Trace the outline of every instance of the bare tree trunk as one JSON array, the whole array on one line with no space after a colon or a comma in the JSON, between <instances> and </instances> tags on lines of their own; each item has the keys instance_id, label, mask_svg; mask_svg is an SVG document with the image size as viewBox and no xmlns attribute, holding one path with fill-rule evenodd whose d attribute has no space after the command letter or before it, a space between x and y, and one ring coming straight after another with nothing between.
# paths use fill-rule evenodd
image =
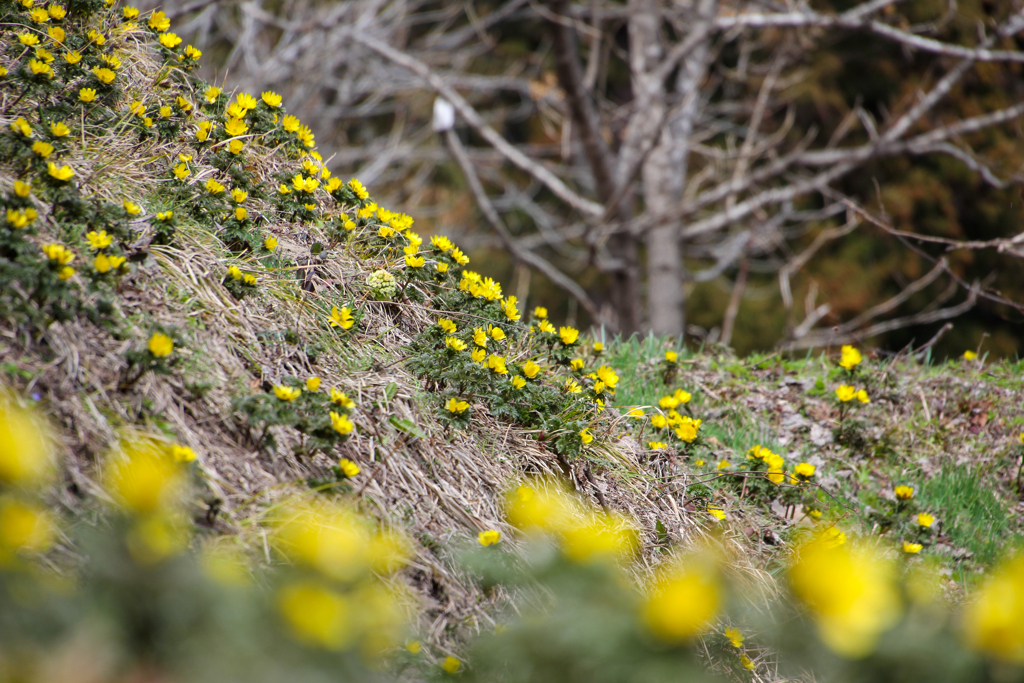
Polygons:
<instances>
[{"instance_id":1,"label":"bare tree trunk","mask_svg":"<svg viewBox=\"0 0 1024 683\"><path fill-rule=\"evenodd\" d=\"M568 0L558 0L550 4L554 15L551 22L556 71L560 85L566 94L573 122L573 131L578 133L599 195L606 202L616 195L617 187L613 170L613 157L602 135L600 118L588 91L580 64L577 42ZM612 271L612 305L616 313L619 333L630 334L641 329L640 268L636 238L626 232L610 236L608 247L615 260ZM629 201L621 200L613 212L623 224L629 224L631 210Z\"/></svg>"}]
</instances>

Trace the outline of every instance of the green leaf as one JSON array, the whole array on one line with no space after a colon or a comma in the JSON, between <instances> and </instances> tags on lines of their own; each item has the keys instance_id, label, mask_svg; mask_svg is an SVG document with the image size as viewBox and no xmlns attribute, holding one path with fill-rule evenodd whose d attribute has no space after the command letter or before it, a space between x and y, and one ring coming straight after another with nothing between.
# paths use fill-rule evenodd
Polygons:
<instances>
[{"instance_id":1,"label":"green leaf","mask_svg":"<svg viewBox=\"0 0 1024 683\"><path fill-rule=\"evenodd\" d=\"M422 439L426 439L426 434L412 421L408 419L401 419L392 414L387 422L400 431Z\"/></svg>"},{"instance_id":2,"label":"green leaf","mask_svg":"<svg viewBox=\"0 0 1024 683\"><path fill-rule=\"evenodd\" d=\"M385 401L389 402L397 395L398 389L398 385L394 382L390 382L385 388L384 394L385 396Z\"/></svg>"}]
</instances>

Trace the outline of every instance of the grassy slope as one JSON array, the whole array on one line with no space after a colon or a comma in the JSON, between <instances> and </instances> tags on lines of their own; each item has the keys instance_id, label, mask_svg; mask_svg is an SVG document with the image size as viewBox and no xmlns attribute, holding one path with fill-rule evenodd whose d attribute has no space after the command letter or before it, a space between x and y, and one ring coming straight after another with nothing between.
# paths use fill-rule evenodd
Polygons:
<instances>
[{"instance_id":1,"label":"grassy slope","mask_svg":"<svg viewBox=\"0 0 1024 683\"><path fill-rule=\"evenodd\" d=\"M53 502L74 513L104 494L96 479L103 453L131 430L143 430L196 449L206 493L193 503L206 543L240 544L262 558L264 522L281 502L309 494L306 479L327 477L339 456L358 462L362 473L342 488L367 511L420 541L415 558L401 579L414 590L421 622L440 653L454 648L461 631L486 629L506 596L480 593L451 563L452 551L486 528L511 531L502 521L500 494L524 476L545 473L568 478L582 495L633 515L643 530L645 563L657 562L662 544L685 542L719 526L752 576L764 582L786 552L784 542L793 528L813 523L799 514L803 499L788 507L774 502L784 488L738 477L748 448L759 443L785 456L788 468L802 460L816 465L823 516L849 531L883 532L895 483L916 485L918 504L938 517L938 528L922 555L936 557L961 582L1022 532L1016 477L1024 415L1021 364L968 362L932 367L908 358L864 361L855 381L872 395L871 404L854 406L837 443L838 413L832 389L844 379L834 360L823 356L736 359L718 352L682 353L679 373L671 386L662 386L660 361L670 342L651 339L609 343L601 359L587 353L588 369L607 362L621 374L617 405L657 405L659 396L680 386L693 394L688 410L704 422L696 444L655 451L642 446L654 437L646 421L626 420L610 409L593 422L596 439L578 458L561 461L538 433L494 418L477 402L470 426L456 430L441 423L440 399L403 366L411 340L438 317L430 305L376 303L367 298L366 275L380 266L402 273L401 255L371 249L371 231L317 255L314 244L332 244L324 218L327 212L354 210L320 194L315 219L301 220L274 205L275 174L297 172L300 158L251 140L243 157L258 189L247 203L258 238L274 234L280 242L277 252L231 250L224 244L222 218L188 213L207 177L226 178L211 165L218 150L196 143L189 120L179 135L147 136L127 105L141 99L152 110L168 99L168 90L152 87L163 65L144 26L125 30L114 14L91 23L110 35L106 52L122 57L123 92L105 102L111 119L94 124L83 114L61 160L77 169L80 196L117 206L126 198L144 206L120 248L138 248L142 256L127 273L90 294L84 228L61 219L43 192L33 199L42 217L34 242L61 241L79 253L81 297L113 296L121 320L114 333L81 319L30 329L5 320L0 327L0 366L6 382L41 404L57 423L66 456L64 485ZM279 447L270 449L232 406L232 399L262 392L286 379L315 375L352 395L357 430L349 441L326 453L304 454L304 436L286 428L272 428ZM160 327L179 335L178 364L169 375L148 374L126 387L127 353L144 348L147 336ZM259 276L258 293L239 301L221 284L232 264ZM341 335L324 324L331 307L353 302L363 315L353 332ZM171 245L150 244L157 212L169 209L179 217L177 235ZM169 170L180 153L194 154L190 199L177 190ZM9 196L14 180L31 178L24 164L0 163L0 189ZM170 90L201 106L201 92L172 70ZM509 348L509 357L521 360L539 351L519 327L521 335ZM31 97L5 114L0 125L19 115L38 118ZM727 511L721 524L703 510L708 502ZM47 97L76 107L73 89ZM568 369L552 367L547 381L559 386ZM890 537L907 532L905 514Z\"/></svg>"}]
</instances>

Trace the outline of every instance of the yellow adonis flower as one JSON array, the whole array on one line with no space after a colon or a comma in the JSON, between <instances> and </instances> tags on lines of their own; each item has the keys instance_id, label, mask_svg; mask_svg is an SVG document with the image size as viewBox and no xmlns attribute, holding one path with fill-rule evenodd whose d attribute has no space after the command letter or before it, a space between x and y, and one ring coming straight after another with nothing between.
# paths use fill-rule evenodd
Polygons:
<instances>
[{"instance_id":1,"label":"yellow adonis flower","mask_svg":"<svg viewBox=\"0 0 1024 683\"><path fill-rule=\"evenodd\" d=\"M814 465L804 462L797 464L794 468L794 472L799 476L806 479L812 477L815 473L816 469Z\"/></svg>"},{"instance_id":2,"label":"yellow adonis flower","mask_svg":"<svg viewBox=\"0 0 1024 683\"><path fill-rule=\"evenodd\" d=\"M218 99L222 92L221 88L214 86L209 86L204 92L204 96L208 103L213 104Z\"/></svg>"},{"instance_id":3,"label":"yellow adonis flower","mask_svg":"<svg viewBox=\"0 0 1024 683\"><path fill-rule=\"evenodd\" d=\"M499 327L493 325L488 323L487 331L490 337L496 341L503 341L506 337L504 330Z\"/></svg>"},{"instance_id":4,"label":"yellow adonis flower","mask_svg":"<svg viewBox=\"0 0 1024 683\"><path fill-rule=\"evenodd\" d=\"M28 183L20 181L14 181L14 191L16 195L21 198L27 198L31 193L31 183Z\"/></svg>"},{"instance_id":5,"label":"yellow adonis flower","mask_svg":"<svg viewBox=\"0 0 1024 683\"><path fill-rule=\"evenodd\" d=\"M564 345L569 346L575 344L578 339L579 334L579 330L573 328L564 326L559 328L559 337Z\"/></svg>"},{"instance_id":6,"label":"yellow adonis flower","mask_svg":"<svg viewBox=\"0 0 1024 683\"><path fill-rule=\"evenodd\" d=\"M317 377L310 377L305 380L305 386L307 391L315 392L318 391L321 383L321 378Z\"/></svg>"},{"instance_id":7,"label":"yellow adonis flower","mask_svg":"<svg viewBox=\"0 0 1024 683\"><path fill-rule=\"evenodd\" d=\"M458 672L461 666L461 662L456 658L451 656L447 656L441 665L441 668L447 673L453 675Z\"/></svg>"},{"instance_id":8,"label":"yellow adonis flower","mask_svg":"<svg viewBox=\"0 0 1024 683\"><path fill-rule=\"evenodd\" d=\"M991 572L988 577L969 599L963 615L963 631L969 645L976 650L1007 663L1024 665L1024 554L1019 553L1006 559Z\"/></svg>"},{"instance_id":9,"label":"yellow adonis flower","mask_svg":"<svg viewBox=\"0 0 1024 683\"><path fill-rule=\"evenodd\" d=\"M851 345L844 345L841 350L841 355L840 366L851 372L855 366L862 362L862 357L859 351Z\"/></svg>"},{"instance_id":10,"label":"yellow adonis flower","mask_svg":"<svg viewBox=\"0 0 1024 683\"><path fill-rule=\"evenodd\" d=\"M468 402L459 400L454 397L450 397L445 405L445 409L452 414L460 414L466 411L469 407Z\"/></svg>"},{"instance_id":11,"label":"yellow adonis flower","mask_svg":"<svg viewBox=\"0 0 1024 683\"><path fill-rule=\"evenodd\" d=\"M368 199L369 195L363 184L357 179L353 178L349 181L348 186L357 197L359 199L364 201ZM298 129L298 121L296 118L294 131ZM288 126L284 127L288 130Z\"/></svg>"},{"instance_id":12,"label":"yellow adonis flower","mask_svg":"<svg viewBox=\"0 0 1024 683\"><path fill-rule=\"evenodd\" d=\"M123 207L128 215L132 216L140 214L142 211L142 207L135 203L128 200L123 200Z\"/></svg>"},{"instance_id":13,"label":"yellow adonis flower","mask_svg":"<svg viewBox=\"0 0 1024 683\"><path fill-rule=\"evenodd\" d=\"M434 235L430 241L431 245L442 253L446 253L452 250L455 247L448 237L444 236Z\"/></svg>"},{"instance_id":14,"label":"yellow adonis flower","mask_svg":"<svg viewBox=\"0 0 1024 683\"><path fill-rule=\"evenodd\" d=\"M148 350L153 356L159 358L168 356L173 352L174 346L173 338L161 332L155 332L150 337L148 343Z\"/></svg>"},{"instance_id":15,"label":"yellow adonis flower","mask_svg":"<svg viewBox=\"0 0 1024 683\"><path fill-rule=\"evenodd\" d=\"M914 494L914 490L911 486L899 485L894 488L894 492L897 498L898 499L903 501L910 500Z\"/></svg>"},{"instance_id":16,"label":"yellow adonis flower","mask_svg":"<svg viewBox=\"0 0 1024 683\"><path fill-rule=\"evenodd\" d=\"M452 349L456 351L462 351L466 349L466 343L460 339L450 336L445 338L445 343L446 347Z\"/></svg>"},{"instance_id":17,"label":"yellow adonis flower","mask_svg":"<svg viewBox=\"0 0 1024 683\"><path fill-rule=\"evenodd\" d=\"M595 439L589 428L583 428L579 433L582 443L587 444L591 443Z\"/></svg>"},{"instance_id":18,"label":"yellow adonis flower","mask_svg":"<svg viewBox=\"0 0 1024 683\"><path fill-rule=\"evenodd\" d=\"M183 180L188 177L192 173L188 166L183 163L179 164L173 168L173 172L175 176L178 180Z\"/></svg>"},{"instance_id":19,"label":"yellow adonis flower","mask_svg":"<svg viewBox=\"0 0 1024 683\"><path fill-rule=\"evenodd\" d=\"M525 386L526 380L522 376L516 375L511 380L512 385L516 389L520 389Z\"/></svg>"},{"instance_id":20,"label":"yellow adonis flower","mask_svg":"<svg viewBox=\"0 0 1024 683\"><path fill-rule=\"evenodd\" d=\"M488 342L488 336L485 330L481 327L474 328L473 339L475 345L485 348Z\"/></svg>"},{"instance_id":21,"label":"yellow adonis flower","mask_svg":"<svg viewBox=\"0 0 1024 683\"><path fill-rule=\"evenodd\" d=\"M332 310L329 319L330 327L339 327L346 330L352 328L355 322L351 309L347 307L338 308L337 306L332 306Z\"/></svg>"},{"instance_id":22,"label":"yellow adonis flower","mask_svg":"<svg viewBox=\"0 0 1024 683\"><path fill-rule=\"evenodd\" d=\"M963 358L968 361L976 359L979 355L977 353L971 350L966 350L963 355Z\"/></svg>"},{"instance_id":23,"label":"yellow adonis flower","mask_svg":"<svg viewBox=\"0 0 1024 683\"><path fill-rule=\"evenodd\" d=\"M648 592L648 596L642 609L642 618L648 629L658 638L669 643L678 643L687 641L706 631L711 627L723 601L723 590L714 565L702 558L684 562L678 562L666 569L661 570Z\"/></svg>"},{"instance_id":24,"label":"yellow adonis flower","mask_svg":"<svg viewBox=\"0 0 1024 683\"><path fill-rule=\"evenodd\" d=\"M162 46L168 49L172 49L178 46L183 40L177 35L173 33L162 33L158 36L158 40Z\"/></svg>"},{"instance_id":25,"label":"yellow adonis flower","mask_svg":"<svg viewBox=\"0 0 1024 683\"><path fill-rule=\"evenodd\" d=\"M443 318L437 320L438 324L445 333L450 335L455 333L457 330L457 325L451 320Z\"/></svg>"},{"instance_id":26,"label":"yellow adonis flower","mask_svg":"<svg viewBox=\"0 0 1024 683\"><path fill-rule=\"evenodd\" d=\"M66 10L64 6L55 4L51 4L48 8L48 13L52 19L61 20L66 16Z\"/></svg>"},{"instance_id":27,"label":"yellow adonis flower","mask_svg":"<svg viewBox=\"0 0 1024 683\"><path fill-rule=\"evenodd\" d=\"M54 152L54 146L44 141L39 140L34 142L31 149L35 153L43 159L47 158Z\"/></svg>"},{"instance_id":28,"label":"yellow adonis flower","mask_svg":"<svg viewBox=\"0 0 1024 683\"><path fill-rule=\"evenodd\" d=\"M42 552L51 546L54 534L53 520L44 508L8 497L0 499L0 557L12 552L29 554Z\"/></svg>"},{"instance_id":29,"label":"yellow adonis flower","mask_svg":"<svg viewBox=\"0 0 1024 683\"><path fill-rule=\"evenodd\" d=\"M720 471L728 468L732 465L728 460L724 460L719 461L716 467L716 469Z\"/></svg>"},{"instance_id":30,"label":"yellow adonis flower","mask_svg":"<svg viewBox=\"0 0 1024 683\"><path fill-rule=\"evenodd\" d=\"M644 416L644 410L639 406L634 406L626 412L625 416L632 419L642 419Z\"/></svg>"},{"instance_id":31,"label":"yellow adonis flower","mask_svg":"<svg viewBox=\"0 0 1024 683\"><path fill-rule=\"evenodd\" d=\"M575 358L570 361L570 366L572 370L577 371L581 370L584 365L583 359L579 358Z\"/></svg>"},{"instance_id":32,"label":"yellow adonis flower","mask_svg":"<svg viewBox=\"0 0 1024 683\"><path fill-rule=\"evenodd\" d=\"M101 274L120 268L126 262L126 258L122 256L110 256L104 253L99 253L94 260L94 268Z\"/></svg>"},{"instance_id":33,"label":"yellow adonis flower","mask_svg":"<svg viewBox=\"0 0 1024 683\"><path fill-rule=\"evenodd\" d=\"M904 541L902 544L903 551L908 554L918 554L923 547L921 544L910 542Z\"/></svg>"},{"instance_id":34,"label":"yellow adonis flower","mask_svg":"<svg viewBox=\"0 0 1024 683\"><path fill-rule=\"evenodd\" d=\"M576 380L572 379L568 379L564 386L565 391L573 394L577 394L582 392L582 388Z\"/></svg>"},{"instance_id":35,"label":"yellow adonis flower","mask_svg":"<svg viewBox=\"0 0 1024 683\"><path fill-rule=\"evenodd\" d=\"M248 210L244 207L236 207L234 213L235 217L237 221L241 222L245 221L248 217Z\"/></svg>"},{"instance_id":36,"label":"yellow adonis flower","mask_svg":"<svg viewBox=\"0 0 1024 683\"><path fill-rule=\"evenodd\" d=\"M233 201L240 204L244 202L248 197L248 192L242 189L238 188L231 189L231 196Z\"/></svg>"},{"instance_id":37,"label":"yellow adonis flower","mask_svg":"<svg viewBox=\"0 0 1024 683\"><path fill-rule=\"evenodd\" d=\"M70 130L65 123L61 122L55 122L50 125L50 130L52 135L56 137L64 137L70 134Z\"/></svg>"},{"instance_id":38,"label":"yellow adonis flower","mask_svg":"<svg viewBox=\"0 0 1024 683\"><path fill-rule=\"evenodd\" d=\"M269 251L275 251L278 245L278 241L276 237L272 236L268 236L264 241L264 247Z\"/></svg>"},{"instance_id":39,"label":"yellow adonis flower","mask_svg":"<svg viewBox=\"0 0 1024 683\"><path fill-rule=\"evenodd\" d=\"M229 117L223 126L226 134L231 137L236 137L245 134L248 130L248 126L243 119L234 117Z\"/></svg>"},{"instance_id":40,"label":"yellow adonis flower","mask_svg":"<svg viewBox=\"0 0 1024 683\"><path fill-rule=\"evenodd\" d=\"M161 11L157 11L152 14L148 23L149 28L159 33L167 31L170 26L170 19Z\"/></svg>"},{"instance_id":41,"label":"yellow adonis flower","mask_svg":"<svg viewBox=\"0 0 1024 683\"><path fill-rule=\"evenodd\" d=\"M919 526L924 528L928 528L932 526L935 520L934 516L928 513L919 513L917 517L917 522Z\"/></svg>"},{"instance_id":42,"label":"yellow adonis flower","mask_svg":"<svg viewBox=\"0 0 1024 683\"><path fill-rule=\"evenodd\" d=\"M301 389L284 385L275 385L273 388L273 392L278 399L286 402L290 402L295 400L301 395L302 391Z\"/></svg>"},{"instance_id":43,"label":"yellow adonis flower","mask_svg":"<svg viewBox=\"0 0 1024 683\"><path fill-rule=\"evenodd\" d=\"M23 45L29 47L36 46L39 42L39 38L33 33L25 32L18 35L19 42Z\"/></svg>"},{"instance_id":44,"label":"yellow adonis flower","mask_svg":"<svg viewBox=\"0 0 1024 683\"><path fill-rule=\"evenodd\" d=\"M104 230L97 231L91 231L85 234L85 239L89 242L91 250L99 250L110 246L113 241L113 237Z\"/></svg>"},{"instance_id":45,"label":"yellow adonis flower","mask_svg":"<svg viewBox=\"0 0 1024 683\"><path fill-rule=\"evenodd\" d=\"M475 348L471 353L471 357L473 361L480 364L484 364L487 355L485 350L482 348Z\"/></svg>"},{"instance_id":46,"label":"yellow adonis flower","mask_svg":"<svg viewBox=\"0 0 1024 683\"><path fill-rule=\"evenodd\" d=\"M171 446L170 453L175 462L182 463L192 462L197 459L197 456L193 449L189 448L190 447L175 444Z\"/></svg>"},{"instance_id":47,"label":"yellow adonis flower","mask_svg":"<svg viewBox=\"0 0 1024 683\"><path fill-rule=\"evenodd\" d=\"M124 19L128 20L132 20L136 19L139 15L139 11L136 7L127 6L122 9L122 15Z\"/></svg>"},{"instance_id":48,"label":"yellow adonis flower","mask_svg":"<svg viewBox=\"0 0 1024 683\"><path fill-rule=\"evenodd\" d=\"M225 186L220 183L214 179L210 177L206 182L204 186L207 191L211 194L215 195L224 192Z\"/></svg>"},{"instance_id":49,"label":"yellow adonis flower","mask_svg":"<svg viewBox=\"0 0 1024 683\"><path fill-rule=\"evenodd\" d=\"M676 363L678 359L678 353L674 351L667 351L665 354L665 360L669 363Z\"/></svg>"},{"instance_id":50,"label":"yellow adonis flower","mask_svg":"<svg viewBox=\"0 0 1024 683\"><path fill-rule=\"evenodd\" d=\"M870 399L865 389L861 389L856 392L856 397L859 402L866 404L870 402Z\"/></svg>"},{"instance_id":51,"label":"yellow adonis flower","mask_svg":"<svg viewBox=\"0 0 1024 683\"><path fill-rule=\"evenodd\" d=\"M732 646L736 648L742 648L744 643L745 637L739 629L733 627L729 627L724 630L723 634L729 641Z\"/></svg>"},{"instance_id":52,"label":"yellow adonis flower","mask_svg":"<svg viewBox=\"0 0 1024 683\"><path fill-rule=\"evenodd\" d=\"M836 388L835 393L838 399L842 402L848 402L854 399L858 391L853 386L847 385L841 385Z\"/></svg>"},{"instance_id":53,"label":"yellow adonis flower","mask_svg":"<svg viewBox=\"0 0 1024 683\"><path fill-rule=\"evenodd\" d=\"M330 399L332 403L346 409L351 409L355 407L355 403L348 397L346 393L340 391L332 387L330 393Z\"/></svg>"},{"instance_id":54,"label":"yellow adonis flower","mask_svg":"<svg viewBox=\"0 0 1024 683\"><path fill-rule=\"evenodd\" d=\"M75 255L63 245L57 244L47 244L41 248L47 258L62 266L70 263L75 259Z\"/></svg>"},{"instance_id":55,"label":"yellow adonis flower","mask_svg":"<svg viewBox=\"0 0 1024 683\"><path fill-rule=\"evenodd\" d=\"M650 449L655 450L660 450L665 449L668 447L666 443L658 441L649 441L647 445Z\"/></svg>"},{"instance_id":56,"label":"yellow adonis flower","mask_svg":"<svg viewBox=\"0 0 1024 683\"><path fill-rule=\"evenodd\" d=\"M530 360L523 364L522 369L523 375L530 379L532 379L536 377L540 371L540 366L534 361Z\"/></svg>"},{"instance_id":57,"label":"yellow adonis flower","mask_svg":"<svg viewBox=\"0 0 1024 683\"><path fill-rule=\"evenodd\" d=\"M492 546L498 544L501 540L501 535L500 531L494 530L488 530L479 533L477 539L479 544L484 547Z\"/></svg>"},{"instance_id":58,"label":"yellow adonis flower","mask_svg":"<svg viewBox=\"0 0 1024 683\"><path fill-rule=\"evenodd\" d=\"M92 88L81 88L79 91L79 100L85 103L90 103L94 101L96 97L96 90Z\"/></svg>"},{"instance_id":59,"label":"yellow adonis flower","mask_svg":"<svg viewBox=\"0 0 1024 683\"><path fill-rule=\"evenodd\" d=\"M251 110L257 108L257 100L251 95L245 92L236 94L236 102L242 107L247 110Z\"/></svg>"},{"instance_id":60,"label":"yellow adonis flower","mask_svg":"<svg viewBox=\"0 0 1024 683\"><path fill-rule=\"evenodd\" d=\"M282 96L272 91L261 92L261 99L266 105L272 108L279 107L282 103Z\"/></svg>"},{"instance_id":61,"label":"yellow adonis flower","mask_svg":"<svg viewBox=\"0 0 1024 683\"><path fill-rule=\"evenodd\" d=\"M244 141L237 139L233 139L229 141L228 148L229 152L233 155L237 155L243 150L244 146Z\"/></svg>"},{"instance_id":62,"label":"yellow adonis flower","mask_svg":"<svg viewBox=\"0 0 1024 683\"><path fill-rule=\"evenodd\" d=\"M58 26L55 26L48 28L47 33L50 38L56 43L63 44L66 38L66 33L63 28Z\"/></svg>"},{"instance_id":63,"label":"yellow adonis flower","mask_svg":"<svg viewBox=\"0 0 1024 683\"><path fill-rule=\"evenodd\" d=\"M516 321L520 320L522 316L517 307L517 296L510 296L501 302L501 308L507 318L511 321Z\"/></svg>"},{"instance_id":64,"label":"yellow adonis flower","mask_svg":"<svg viewBox=\"0 0 1024 683\"><path fill-rule=\"evenodd\" d=\"M505 357L491 354L487 360L487 367L494 373L502 375L509 374L506 365Z\"/></svg>"},{"instance_id":65,"label":"yellow adonis flower","mask_svg":"<svg viewBox=\"0 0 1024 683\"><path fill-rule=\"evenodd\" d=\"M193 61L198 61L202 55L202 51L190 44L186 46L185 53L186 56Z\"/></svg>"},{"instance_id":66,"label":"yellow adonis flower","mask_svg":"<svg viewBox=\"0 0 1024 683\"><path fill-rule=\"evenodd\" d=\"M346 478L353 478L360 473L360 467L354 462L346 458L341 458L339 461L339 468Z\"/></svg>"},{"instance_id":67,"label":"yellow adonis flower","mask_svg":"<svg viewBox=\"0 0 1024 683\"><path fill-rule=\"evenodd\" d=\"M91 71L100 82L107 85L111 84L116 79L116 73L110 69L103 67L94 67Z\"/></svg>"},{"instance_id":68,"label":"yellow adonis flower","mask_svg":"<svg viewBox=\"0 0 1024 683\"><path fill-rule=\"evenodd\" d=\"M421 256L417 257L411 254L409 254L404 257L405 264L411 268L421 268L425 263L425 258Z\"/></svg>"}]
</instances>

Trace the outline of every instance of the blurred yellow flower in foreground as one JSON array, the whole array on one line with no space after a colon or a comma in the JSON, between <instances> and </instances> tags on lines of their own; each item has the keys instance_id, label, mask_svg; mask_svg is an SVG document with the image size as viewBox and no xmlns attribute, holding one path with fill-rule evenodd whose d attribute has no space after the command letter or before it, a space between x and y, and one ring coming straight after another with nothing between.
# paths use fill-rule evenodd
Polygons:
<instances>
[{"instance_id":1,"label":"blurred yellow flower in foreground","mask_svg":"<svg viewBox=\"0 0 1024 683\"><path fill-rule=\"evenodd\" d=\"M43 509L13 498L0 498L0 564L2 564L6 555L10 552L41 552L50 546L53 535L53 525L49 514Z\"/></svg>"},{"instance_id":2,"label":"blurred yellow flower in foreground","mask_svg":"<svg viewBox=\"0 0 1024 683\"><path fill-rule=\"evenodd\" d=\"M287 585L281 591L278 597L278 608L296 639L311 645L333 650L341 650L352 641L352 607L347 597L316 581L302 581Z\"/></svg>"},{"instance_id":3,"label":"blurred yellow flower in foreground","mask_svg":"<svg viewBox=\"0 0 1024 683\"><path fill-rule=\"evenodd\" d=\"M451 656L447 656L441 666L444 671L449 674L454 674L458 672L461 666L461 662L456 658Z\"/></svg>"},{"instance_id":4,"label":"blurred yellow flower in foreground","mask_svg":"<svg viewBox=\"0 0 1024 683\"><path fill-rule=\"evenodd\" d=\"M108 491L116 501L132 513L143 515L148 515L173 507L179 500L185 485L184 473L181 467L164 447L154 441L136 440L123 445L121 455L113 456L104 469L104 481Z\"/></svg>"},{"instance_id":5,"label":"blurred yellow flower in foreground","mask_svg":"<svg viewBox=\"0 0 1024 683\"><path fill-rule=\"evenodd\" d=\"M695 557L676 563L661 572L652 586L642 610L643 621L653 634L664 641L676 643L688 640L708 630L720 608L723 598L723 591L716 567L711 558Z\"/></svg>"},{"instance_id":6,"label":"blurred yellow flower in foreground","mask_svg":"<svg viewBox=\"0 0 1024 683\"><path fill-rule=\"evenodd\" d=\"M46 439L41 428L28 411L20 407L0 393L0 483L18 486L32 486L44 481L51 468L51 458Z\"/></svg>"},{"instance_id":7,"label":"blurred yellow flower in foreground","mask_svg":"<svg viewBox=\"0 0 1024 683\"><path fill-rule=\"evenodd\" d=\"M796 559L789 571L789 582L796 597L809 607L816 620L820 637L829 648L844 657L857 658L867 655L875 645L880 635L900 618L902 607L900 595L895 584L895 566L871 546L840 543L825 533L797 549Z\"/></svg>"},{"instance_id":8,"label":"blurred yellow flower in foreground","mask_svg":"<svg viewBox=\"0 0 1024 683\"><path fill-rule=\"evenodd\" d=\"M964 612L963 621L964 634L971 647L995 658L1024 666L1024 554L1018 554L999 565L977 591Z\"/></svg>"},{"instance_id":9,"label":"blurred yellow flower in foreground","mask_svg":"<svg viewBox=\"0 0 1024 683\"><path fill-rule=\"evenodd\" d=\"M165 334L156 331L150 338L148 342L148 349L153 356L158 357L165 357L173 353L174 345L172 338Z\"/></svg>"}]
</instances>

